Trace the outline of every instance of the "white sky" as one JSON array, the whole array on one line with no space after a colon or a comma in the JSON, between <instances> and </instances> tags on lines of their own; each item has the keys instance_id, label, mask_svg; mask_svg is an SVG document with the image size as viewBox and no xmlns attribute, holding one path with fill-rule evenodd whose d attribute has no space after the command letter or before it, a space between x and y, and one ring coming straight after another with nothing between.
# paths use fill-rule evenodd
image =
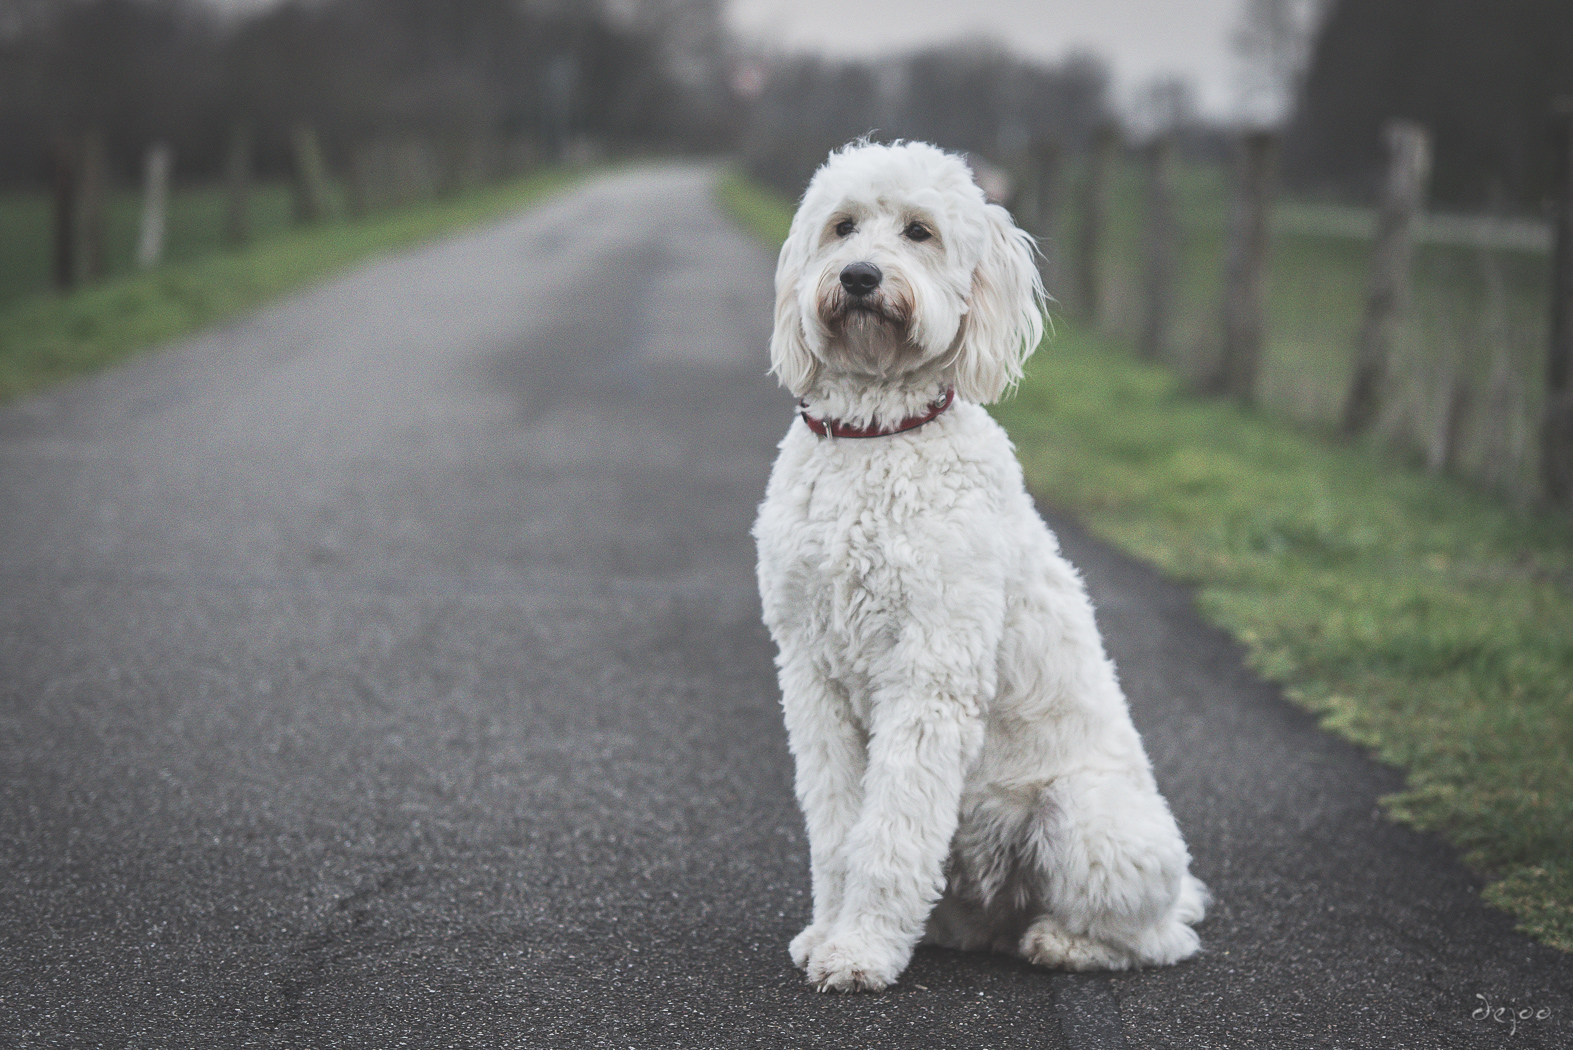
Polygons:
<instances>
[{"instance_id":1,"label":"white sky","mask_svg":"<svg viewBox=\"0 0 1573 1050\"><path fill-rule=\"evenodd\" d=\"M1024 56L1055 60L1078 48L1102 56L1114 72L1117 94L1124 99L1158 76L1178 75L1191 82L1203 113L1215 117L1228 117L1235 107L1235 63L1230 41L1243 4L1242 0L728 0L727 21L741 36L789 51L818 51L835 57L874 57L960 37L991 37Z\"/></svg>"}]
</instances>

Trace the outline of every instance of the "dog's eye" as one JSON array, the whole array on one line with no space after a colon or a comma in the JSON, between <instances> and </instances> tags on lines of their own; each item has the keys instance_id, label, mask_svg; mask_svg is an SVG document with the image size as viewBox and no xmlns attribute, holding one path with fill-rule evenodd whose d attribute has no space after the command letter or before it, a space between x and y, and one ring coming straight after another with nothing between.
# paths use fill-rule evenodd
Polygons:
<instances>
[{"instance_id":1,"label":"dog's eye","mask_svg":"<svg viewBox=\"0 0 1573 1050\"><path fill-rule=\"evenodd\" d=\"M906 226L903 232L904 236L913 241L917 242L921 242L929 239L932 235L931 231L922 223L914 221Z\"/></svg>"},{"instance_id":2,"label":"dog's eye","mask_svg":"<svg viewBox=\"0 0 1573 1050\"><path fill-rule=\"evenodd\" d=\"M854 221L850 219L844 219L837 223L834 229L837 236L842 237L848 236L855 231L856 225Z\"/></svg>"}]
</instances>

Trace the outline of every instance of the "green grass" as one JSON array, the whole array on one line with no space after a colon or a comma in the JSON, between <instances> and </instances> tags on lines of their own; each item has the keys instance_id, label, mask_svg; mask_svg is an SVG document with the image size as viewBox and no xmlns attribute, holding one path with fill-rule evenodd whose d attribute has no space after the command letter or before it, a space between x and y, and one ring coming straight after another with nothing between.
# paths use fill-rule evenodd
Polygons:
<instances>
[{"instance_id":1,"label":"green grass","mask_svg":"<svg viewBox=\"0 0 1573 1050\"><path fill-rule=\"evenodd\" d=\"M1039 351L1016 398L997 407L997 415L1014 437L1033 491L1084 521L1097 535L1196 586L1201 613L1245 643L1253 667L1336 732L1407 772L1407 789L1383 800L1392 818L1447 836L1490 881L1486 899L1517 916L1521 929L1554 946L1573 951L1573 530L1566 521L1526 513L1461 482L1425 475L1393 457L1330 443L1315 432L1228 404L1189 397L1174 373L1137 362L1116 343L1061 324L1058 337ZM722 186L722 199L752 231L778 242L787 230L788 205L734 179Z\"/></svg>"},{"instance_id":2,"label":"green grass","mask_svg":"<svg viewBox=\"0 0 1573 1050\"><path fill-rule=\"evenodd\" d=\"M241 312L373 254L395 249L514 210L566 184L577 175L566 170L552 170L440 203L416 205L353 223L328 223L310 228L289 227L283 213L269 217L283 199L267 193L253 216L257 238L247 249L224 251L218 243L222 217L216 195L205 195L176 210L171 235L173 260L147 272L129 271L66 295L36 291L0 304L0 401L113 362L138 349L175 338ZM14 210L20 207L15 198L3 205ZM174 245L185 244L183 262Z\"/></svg>"},{"instance_id":3,"label":"green grass","mask_svg":"<svg viewBox=\"0 0 1573 1050\"><path fill-rule=\"evenodd\" d=\"M17 301L52 291L52 198L46 190L0 191L0 310L5 310ZM175 188L170 194L163 260L166 264L181 264L225 252L226 199L222 188L213 185ZM142 200L140 192L123 189L109 193L106 200L104 260L107 277L113 278L136 273L135 254L141 218ZM248 217L254 241L265 241L290 231L293 224L293 196L287 183L268 183L255 186L248 203Z\"/></svg>"},{"instance_id":4,"label":"green grass","mask_svg":"<svg viewBox=\"0 0 1573 1050\"><path fill-rule=\"evenodd\" d=\"M791 203L778 196L751 183L736 173L730 173L718 184L717 193L725 209L751 233L766 243L778 246L785 241L793 211Z\"/></svg>"}]
</instances>

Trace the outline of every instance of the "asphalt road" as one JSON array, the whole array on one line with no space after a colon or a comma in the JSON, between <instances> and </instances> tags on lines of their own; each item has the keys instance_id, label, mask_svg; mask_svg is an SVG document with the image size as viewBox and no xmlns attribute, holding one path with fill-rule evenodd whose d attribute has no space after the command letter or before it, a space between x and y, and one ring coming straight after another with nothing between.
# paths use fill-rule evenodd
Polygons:
<instances>
[{"instance_id":1,"label":"asphalt road","mask_svg":"<svg viewBox=\"0 0 1573 1050\"><path fill-rule=\"evenodd\" d=\"M1381 821L1374 800L1399 782L1242 672L1237 650L1198 622L1186 593L1055 521L1090 584L1159 774L1219 904L1202 929L1207 954L1175 969L1102 978L1048 974L1002 958L921 950L901 984L881 996L823 997L804 987L784 948L808 917L807 864L746 534L791 403L764 376L771 259L716 211L705 170L667 166L604 177L495 227L375 263L236 323L0 412L0 1046L628 1047L1564 1046L1573 1041L1573 967L1479 903L1476 882L1439 843ZM1550 1015L1508 1025L1474 1018L1479 996Z\"/></svg>"}]
</instances>

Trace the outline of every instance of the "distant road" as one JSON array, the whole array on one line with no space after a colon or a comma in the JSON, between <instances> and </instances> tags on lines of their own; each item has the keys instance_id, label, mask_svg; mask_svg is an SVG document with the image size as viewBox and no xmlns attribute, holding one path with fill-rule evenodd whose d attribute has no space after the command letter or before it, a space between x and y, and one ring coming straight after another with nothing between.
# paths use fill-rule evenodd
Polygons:
<instances>
[{"instance_id":1,"label":"distant road","mask_svg":"<svg viewBox=\"0 0 1573 1050\"><path fill-rule=\"evenodd\" d=\"M1158 770L1218 902L1199 960L1168 971L1089 978L1044 973L1004 958L921 951L901 985L881 996L825 997L807 990L784 948L808 917L808 872L766 635L759 625L748 528L791 403L764 375L772 259L717 213L707 169L671 165L606 176L495 227L385 260L125 367L0 410L0 1046L74 1047L650 1047L1551 1046L1569 1031L1573 969L1478 903L1473 880L1440 845L1381 821L1374 798L1395 782L1240 670L1238 651L1198 623L1185 593L1064 526L1068 551L1087 571ZM1513 1035L1469 1017L1477 993L1554 1011Z\"/></svg>"}]
</instances>

